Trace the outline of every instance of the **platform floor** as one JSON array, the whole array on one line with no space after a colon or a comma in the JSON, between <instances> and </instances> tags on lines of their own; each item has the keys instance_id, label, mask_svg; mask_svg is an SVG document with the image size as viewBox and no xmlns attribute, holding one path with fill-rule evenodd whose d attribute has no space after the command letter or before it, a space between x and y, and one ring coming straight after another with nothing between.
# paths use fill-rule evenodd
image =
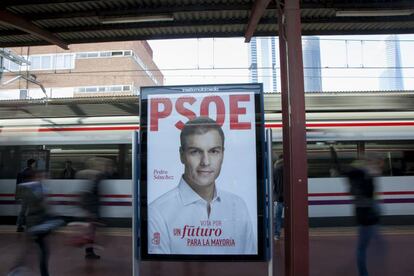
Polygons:
<instances>
[{"instance_id":1,"label":"platform floor","mask_svg":"<svg viewBox=\"0 0 414 276\"><path fill-rule=\"evenodd\" d=\"M132 275L132 268L131 229L106 228L99 231L98 236L98 241L105 249L97 253L103 257L99 260L85 260L83 250L66 244L73 232L62 229L49 238L51 252L50 263L50 275L62 276L69 275L81 276L86 275ZM310 233L310 276L340 276L357 275L354 258L356 238L356 228L349 227L345 228L311 228ZM385 246L380 247L373 243L369 253L369 267L371 275L398 276L414 275L414 226L406 226L402 227L383 227L381 231ZM175 262L142 262L141 276L188 276L192 275L203 276L211 275L218 276L240 276L267 275L267 264L254 262L233 263ZM21 250L24 234L16 233L14 226L0 226L0 275L6 275ZM277 241L274 248L275 256L275 275L284 275L284 241ZM28 269L26 275L40 275L37 268L37 252L35 246L26 253L26 265Z\"/></svg>"}]
</instances>

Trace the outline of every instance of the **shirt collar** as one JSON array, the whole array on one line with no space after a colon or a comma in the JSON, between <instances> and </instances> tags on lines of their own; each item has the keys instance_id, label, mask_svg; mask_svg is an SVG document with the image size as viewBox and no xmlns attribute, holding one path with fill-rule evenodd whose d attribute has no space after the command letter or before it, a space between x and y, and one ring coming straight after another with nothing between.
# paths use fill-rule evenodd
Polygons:
<instances>
[{"instance_id":1,"label":"shirt collar","mask_svg":"<svg viewBox=\"0 0 414 276\"><path fill-rule=\"evenodd\" d=\"M180 196L183 203L183 205L188 205L197 201L200 201L207 202L197 194L188 184L185 180L181 177L178 187ZM216 200L220 201L220 191L215 186L215 193L212 202L216 201Z\"/></svg>"}]
</instances>

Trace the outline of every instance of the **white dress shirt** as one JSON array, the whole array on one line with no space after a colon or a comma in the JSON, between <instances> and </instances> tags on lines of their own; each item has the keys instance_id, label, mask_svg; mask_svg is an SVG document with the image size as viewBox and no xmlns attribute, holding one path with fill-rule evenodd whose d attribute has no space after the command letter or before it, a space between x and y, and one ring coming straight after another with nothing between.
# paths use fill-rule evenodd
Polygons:
<instances>
[{"instance_id":1,"label":"white dress shirt","mask_svg":"<svg viewBox=\"0 0 414 276\"><path fill-rule=\"evenodd\" d=\"M210 212L208 216L208 202L202 198L181 178L179 185L172 190L161 196L149 205L148 216L148 253L153 254L242 254L257 254L257 239L254 235L250 217L245 202L236 195L216 188L214 197L210 204Z\"/></svg>"}]
</instances>

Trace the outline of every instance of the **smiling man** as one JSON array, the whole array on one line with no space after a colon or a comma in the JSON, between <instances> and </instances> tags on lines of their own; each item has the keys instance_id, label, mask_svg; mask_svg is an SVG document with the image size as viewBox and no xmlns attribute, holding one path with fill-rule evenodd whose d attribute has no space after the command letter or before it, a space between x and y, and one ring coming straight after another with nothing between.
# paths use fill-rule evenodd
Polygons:
<instances>
[{"instance_id":1,"label":"smiling man","mask_svg":"<svg viewBox=\"0 0 414 276\"><path fill-rule=\"evenodd\" d=\"M257 239L254 235L250 217L245 202L239 197L234 194L218 189L216 181L220 173L224 157L225 149L224 145L225 139L223 131L215 121L207 117L198 117L187 122L181 131L179 152L181 162L184 166L184 173L177 187L156 199L149 207L148 216L148 241L149 253L156 254L257 254Z\"/></svg>"}]
</instances>

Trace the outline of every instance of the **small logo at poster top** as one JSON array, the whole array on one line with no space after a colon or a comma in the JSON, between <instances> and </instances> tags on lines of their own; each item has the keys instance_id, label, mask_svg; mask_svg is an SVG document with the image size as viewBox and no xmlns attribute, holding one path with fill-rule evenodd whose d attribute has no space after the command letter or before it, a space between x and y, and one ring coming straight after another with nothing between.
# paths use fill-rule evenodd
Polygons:
<instances>
[{"instance_id":1,"label":"small logo at poster top","mask_svg":"<svg viewBox=\"0 0 414 276\"><path fill-rule=\"evenodd\" d=\"M160 243L160 234L159 232L155 232L153 235L152 244L155 245L159 245Z\"/></svg>"},{"instance_id":2,"label":"small logo at poster top","mask_svg":"<svg viewBox=\"0 0 414 276\"><path fill-rule=\"evenodd\" d=\"M196 87L182 88L182 91L185 92L214 92L219 91L219 88L215 86L211 87L207 87L209 86L205 87Z\"/></svg>"}]
</instances>

